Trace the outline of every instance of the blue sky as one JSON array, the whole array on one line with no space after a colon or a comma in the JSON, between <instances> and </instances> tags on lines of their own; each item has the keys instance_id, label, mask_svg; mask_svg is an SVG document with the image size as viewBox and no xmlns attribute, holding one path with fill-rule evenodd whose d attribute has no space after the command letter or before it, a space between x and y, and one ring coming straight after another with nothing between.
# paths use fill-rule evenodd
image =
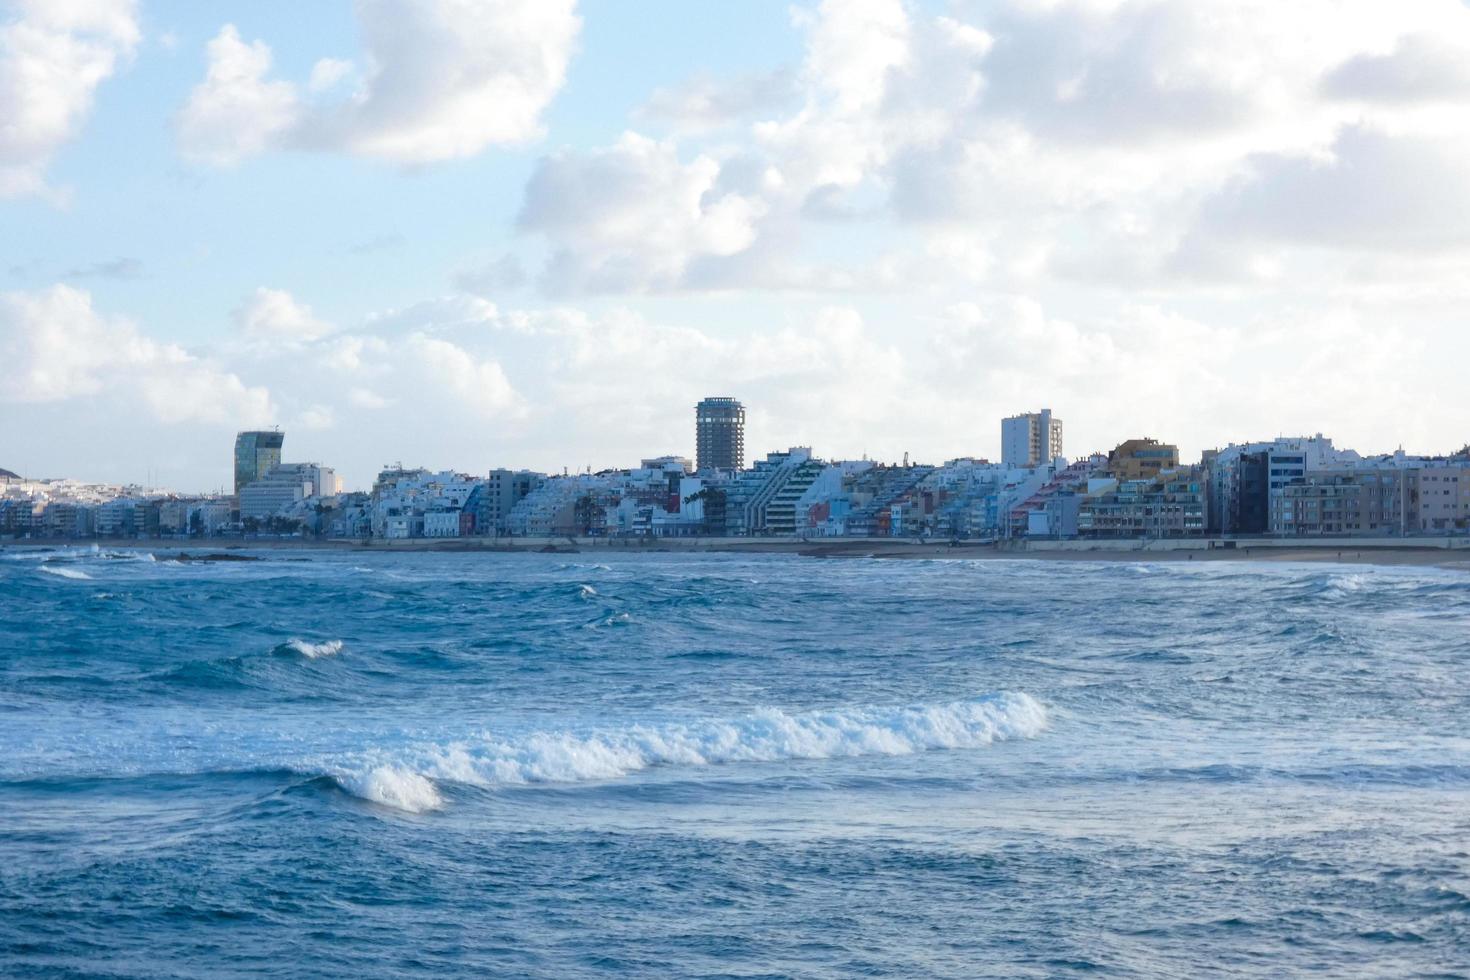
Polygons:
<instances>
[{"instance_id":1,"label":"blue sky","mask_svg":"<svg viewBox=\"0 0 1470 980\"><path fill-rule=\"evenodd\" d=\"M1458 0L1159 3L1154 0L812 0L806 3L574 0L324 0L315 4L22 0L0 7L0 277L0 465L35 475L155 481L195 490L227 483L234 430L273 423L287 430L286 457L335 464L358 487L390 459L439 468L610 466L690 448L692 403L705 393L736 394L750 405L753 449L809 444L826 456L995 455L1000 416L1048 405L1067 421L1068 451L1080 455L1141 434L1177 441L1187 454L1234 440L1321 431L1363 451L1450 451L1470 440L1462 311L1470 288L1470 14Z\"/></svg>"}]
</instances>

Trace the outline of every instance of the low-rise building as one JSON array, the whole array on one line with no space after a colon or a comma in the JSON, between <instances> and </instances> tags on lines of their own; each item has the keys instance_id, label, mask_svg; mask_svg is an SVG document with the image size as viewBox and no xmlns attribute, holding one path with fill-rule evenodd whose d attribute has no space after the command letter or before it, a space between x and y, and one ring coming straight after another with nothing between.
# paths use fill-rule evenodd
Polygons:
<instances>
[{"instance_id":1,"label":"low-rise building","mask_svg":"<svg viewBox=\"0 0 1470 980\"><path fill-rule=\"evenodd\" d=\"M1375 467L1320 471L1304 475L1284 487L1271 500L1271 534L1283 536L1350 536L1401 535L1416 530L1419 525L1418 507L1420 471L1406 468Z\"/></svg>"},{"instance_id":2,"label":"low-rise building","mask_svg":"<svg viewBox=\"0 0 1470 980\"><path fill-rule=\"evenodd\" d=\"M1087 537L1110 538L1142 537L1147 538L1173 538L1205 535L1206 531L1205 496L1203 485L1194 469L1183 469L1161 475L1153 479L1132 481L1103 487L1100 491L1091 493L1079 503L1078 534Z\"/></svg>"},{"instance_id":3,"label":"low-rise building","mask_svg":"<svg viewBox=\"0 0 1470 980\"><path fill-rule=\"evenodd\" d=\"M1470 463L1446 463L1428 466L1419 473L1419 529L1424 532L1450 532L1470 529Z\"/></svg>"},{"instance_id":4,"label":"low-rise building","mask_svg":"<svg viewBox=\"0 0 1470 980\"><path fill-rule=\"evenodd\" d=\"M1177 446L1161 443L1154 439L1146 438L1130 439L1122 443L1108 454L1107 473L1121 483L1139 480L1152 480L1164 472L1179 468L1179 454Z\"/></svg>"},{"instance_id":5,"label":"low-rise building","mask_svg":"<svg viewBox=\"0 0 1470 980\"><path fill-rule=\"evenodd\" d=\"M265 474L242 487L238 494L241 522L264 522L310 497L335 497L339 484L335 473L331 468L312 463L290 463L277 465Z\"/></svg>"}]
</instances>

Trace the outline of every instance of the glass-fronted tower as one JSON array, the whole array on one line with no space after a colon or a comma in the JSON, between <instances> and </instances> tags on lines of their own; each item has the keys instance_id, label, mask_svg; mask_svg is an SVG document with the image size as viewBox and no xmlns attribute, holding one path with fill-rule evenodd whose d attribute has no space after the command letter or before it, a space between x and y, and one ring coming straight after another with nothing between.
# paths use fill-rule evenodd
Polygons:
<instances>
[{"instance_id":1,"label":"glass-fronted tower","mask_svg":"<svg viewBox=\"0 0 1470 980\"><path fill-rule=\"evenodd\" d=\"M743 469L745 447L744 443L745 407L732 397L708 397L696 405L696 428L697 470L702 471L714 469L729 470Z\"/></svg>"},{"instance_id":2,"label":"glass-fronted tower","mask_svg":"<svg viewBox=\"0 0 1470 980\"><path fill-rule=\"evenodd\" d=\"M237 496L243 487L266 474L281 463L284 433L277 431L245 431L237 434L234 457L234 489Z\"/></svg>"}]
</instances>

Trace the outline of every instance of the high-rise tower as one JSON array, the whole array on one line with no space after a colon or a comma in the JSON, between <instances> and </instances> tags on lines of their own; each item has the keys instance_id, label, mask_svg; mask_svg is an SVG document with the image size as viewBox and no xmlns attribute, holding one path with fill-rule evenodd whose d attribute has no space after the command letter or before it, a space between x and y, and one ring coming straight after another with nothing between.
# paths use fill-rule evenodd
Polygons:
<instances>
[{"instance_id":1,"label":"high-rise tower","mask_svg":"<svg viewBox=\"0 0 1470 980\"><path fill-rule=\"evenodd\" d=\"M744 447L745 407L732 397L707 397L696 406L696 432L697 470L702 471L713 469L738 470L744 468Z\"/></svg>"},{"instance_id":2,"label":"high-rise tower","mask_svg":"<svg viewBox=\"0 0 1470 980\"><path fill-rule=\"evenodd\" d=\"M1036 467L1063 455L1062 421L1053 417L1050 408L1038 412L1004 419L1002 423L1002 461L1005 465L1020 467Z\"/></svg>"},{"instance_id":3,"label":"high-rise tower","mask_svg":"<svg viewBox=\"0 0 1470 980\"><path fill-rule=\"evenodd\" d=\"M284 432L274 431L245 431L237 434L234 457L234 489L237 496L243 487L266 474L281 463Z\"/></svg>"}]
</instances>

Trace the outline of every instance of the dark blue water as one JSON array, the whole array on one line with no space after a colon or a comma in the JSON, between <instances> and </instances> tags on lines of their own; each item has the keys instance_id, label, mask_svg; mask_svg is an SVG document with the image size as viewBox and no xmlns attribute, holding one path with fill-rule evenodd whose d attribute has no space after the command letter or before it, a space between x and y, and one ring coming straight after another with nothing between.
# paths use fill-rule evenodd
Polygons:
<instances>
[{"instance_id":1,"label":"dark blue water","mask_svg":"<svg viewBox=\"0 0 1470 980\"><path fill-rule=\"evenodd\" d=\"M416 555L262 552L262 562L181 564L132 553L0 554L0 973L9 976L268 976L811 977L1470 975L1470 577L1459 571L1319 565L821 561L783 556Z\"/></svg>"}]
</instances>

